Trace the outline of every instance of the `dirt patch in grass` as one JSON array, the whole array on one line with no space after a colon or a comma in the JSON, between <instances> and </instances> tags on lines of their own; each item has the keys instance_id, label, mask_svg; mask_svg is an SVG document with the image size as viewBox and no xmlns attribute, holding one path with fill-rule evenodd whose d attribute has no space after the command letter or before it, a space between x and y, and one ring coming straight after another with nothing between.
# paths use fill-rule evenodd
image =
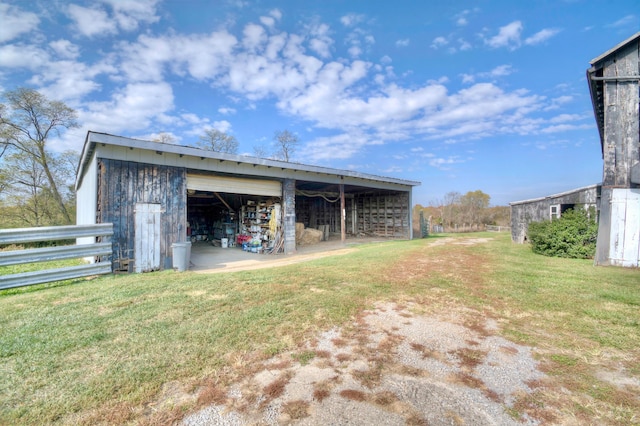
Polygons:
<instances>
[{"instance_id":1,"label":"dirt patch in grass","mask_svg":"<svg viewBox=\"0 0 640 426\"><path fill-rule=\"evenodd\" d=\"M532 410L523 395L528 395L533 391L525 382L539 380L545 377L538 369L530 349L465 326L469 316L477 316L478 312L439 312L438 318L415 314L421 308L417 301L404 301L401 307L391 303L381 303L357 316L352 323L341 330L329 330L310 341L315 356L307 360L299 355L312 350L303 348L296 354L283 354L278 358L299 360L280 370L270 370L269 377L276 377L264 387L256 385L265 381L258 376L246 378L235 401L245 400L243 416L248 421L267 422L269 418L279 418L283 424L303 415L310 424L353 423L357 424L374 423L383 415L389 424L430 424L446 418L461 424L483 424L489 419L502 424L513 422L514 417L533 419L552 418L549 414ZM233 404L221 402L217 416L223 416L235 409ZM200 412L184 419L184 426L195 424ZM224 417L209 419L211 423L224 423ZM268 362L269 366L288 365L275 360ZM413 316L410 324L403 324L409 312ZM263 401L257 406L251 407L250 401Z\"/></svg>"}]
</instances>

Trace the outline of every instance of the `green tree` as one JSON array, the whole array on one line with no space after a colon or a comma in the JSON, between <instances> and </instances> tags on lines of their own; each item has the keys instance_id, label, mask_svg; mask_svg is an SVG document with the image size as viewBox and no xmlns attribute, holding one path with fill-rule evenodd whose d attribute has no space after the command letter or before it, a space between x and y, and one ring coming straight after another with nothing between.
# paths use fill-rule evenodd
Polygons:
<instances>
[{"instance_id":1,"label":"green tree","mask_svg":"<svg viewBox=\"0 0 640 426\"><path fill-rule=\"evenodd\" d=\"M198 144L201 148L217 152L236 154L238 149L239 144L235 137L216 129L207 129L204 135L200 136Z\"/></svg>"},{"instance_id":2,"label":"green tree","mask_svg":"<svg viewBox=\"0 0 640 426\"><path fill-rule=\"evenodd\" d=\"M481 223L481 219L484 212L489 206L490 200L490 196L479 190L474 191L470 191L461 197L459 201L460 203L463 221L471 225Z\"/></svg>"},{"instance_id":3,"label":"green tree","mask_svg":"<svg viewBox=\"0 0 640 426\"><path fill-rule=\"evenodd\" d=\"M44 181L64 224L72 224L72 219L57 181L55 169L56 155L51 152L48 146L49 138L53 135L59 136L62 130L78 127L76 112L61 101L52 101L33 89L20 88L13 91L8 91L3 94L6 103L0 104L0 142L2 146L1 151L9 152L19 157L13 157L13 161L21 160L25 164L31 164L41 169ZM42 180L37 179L38 186ZM36 185L35 181L31 184Z\"/></svg>"}]
</instances>

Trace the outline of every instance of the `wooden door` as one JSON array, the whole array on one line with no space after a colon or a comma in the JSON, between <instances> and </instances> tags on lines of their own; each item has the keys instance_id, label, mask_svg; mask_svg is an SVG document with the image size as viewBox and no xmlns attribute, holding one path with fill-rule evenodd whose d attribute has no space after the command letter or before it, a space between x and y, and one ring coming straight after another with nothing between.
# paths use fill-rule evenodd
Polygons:
<instances>
[{"instance_id":1,"label":"wooden door","mask_svg":"<svg viewBox=\"0 0 640 426\"><path fill-rule=\"evenodd\" d=\"M135 209L135 239L134 243L135 261L135 273L154 271L160 269L160 256L161 204L137 203Z\"/></svg>"}]
</instances>

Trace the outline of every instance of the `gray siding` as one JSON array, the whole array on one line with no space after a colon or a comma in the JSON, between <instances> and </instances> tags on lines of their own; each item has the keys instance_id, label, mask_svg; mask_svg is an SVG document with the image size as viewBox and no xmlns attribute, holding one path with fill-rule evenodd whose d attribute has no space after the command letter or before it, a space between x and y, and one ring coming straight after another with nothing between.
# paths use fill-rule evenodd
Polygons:
<instances>
[{"instance_id":1,"label":"gray siding","mask_svg":"<svg viewBox=\"0 0 640 426\"><path fill-rule=\"evenodd\" d=\"M511 203L511 219L512 241L519 243L524 243L526 239L529 223L550 220L550 209L552 205L567 206L573 205L583 207L593 207L599 210L599 185L596 185L579 189L572 191L541 198Z\"/></svg>"}]
</instances>

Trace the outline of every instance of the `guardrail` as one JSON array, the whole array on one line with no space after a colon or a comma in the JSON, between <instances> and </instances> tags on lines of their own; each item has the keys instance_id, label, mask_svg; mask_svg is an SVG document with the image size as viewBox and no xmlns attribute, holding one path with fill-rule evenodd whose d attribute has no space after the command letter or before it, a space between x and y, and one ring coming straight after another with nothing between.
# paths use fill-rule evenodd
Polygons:
<instances>
[{"instance_id":1,"label":"guardrail","mask_svg":"<svg viewBox=\"0 0 640 426\"><path fill-rule=\"evenodd\" d=\"M0 275L0 290L18 287L64 280L102 274L111 273L112 269L110 258L112 254L112 245L109 240L113 233L113 223L106 224L8 229L0 230L0 245L20 244L45 241L70 240L82 237L102 236L102 242L89 244L71 245L7 251L0 251L0 266L7 266L56 260L100 256L110 260L82 265L7 275Z\"/></svg>"}]
</instances>

